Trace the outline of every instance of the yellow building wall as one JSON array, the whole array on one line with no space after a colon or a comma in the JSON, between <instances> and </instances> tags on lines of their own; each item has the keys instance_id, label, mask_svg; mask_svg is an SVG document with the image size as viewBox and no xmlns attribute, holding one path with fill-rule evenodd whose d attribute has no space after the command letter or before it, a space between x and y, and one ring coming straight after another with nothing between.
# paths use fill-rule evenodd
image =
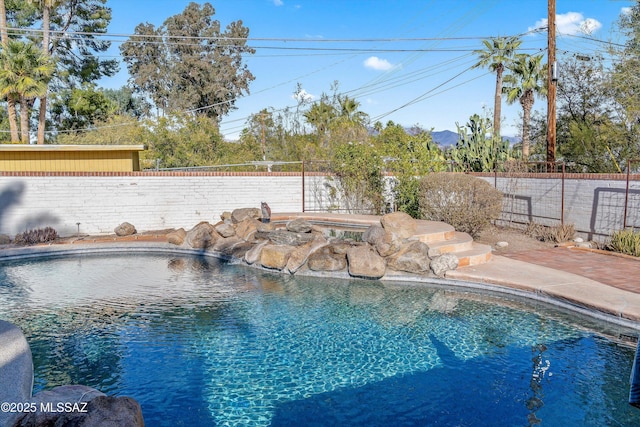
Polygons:
<instances>
[{"instance_id":1,"label":"yellow building wall","mask_svg":"<svg viewBox=\"0 0 640 427\"><path fill-rule=\"evenodd\" d=\"M139 152L143 150L143 146L63 146L46 145L42 146L32 145L19 145L0 145L0 171L17 172L122 172L140 171Z\"/></svg>"}]
</instances>

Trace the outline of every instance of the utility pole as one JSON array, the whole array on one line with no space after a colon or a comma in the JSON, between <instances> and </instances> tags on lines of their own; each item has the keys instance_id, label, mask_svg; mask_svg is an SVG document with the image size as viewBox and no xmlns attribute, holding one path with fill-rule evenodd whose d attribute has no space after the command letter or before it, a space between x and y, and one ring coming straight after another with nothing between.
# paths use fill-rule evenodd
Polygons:
<instances>
[{"instance_id":1,"label":"utility pole","mask_svg":"<svg viewBox=\"0 0 640 427\"><path fill-rule=\"evenodd\" d=\"M547 106L547 164L550 169L555 162L556 158L556 90L557 72L558 74L556 59L556 7L555 0L548 0L548 57Z\"/></svg>"},{"instance_id":2,"label":"utility pole","mask_svg":"<svg viewBox=\"0 0 640 427\"><path fill-rule=\"evenodd\" d=\"M262 157L263 161L266 161L266 147L265 132L264 113L260 113L261 125L261 141Z\"/></svg>"}]
</instances>

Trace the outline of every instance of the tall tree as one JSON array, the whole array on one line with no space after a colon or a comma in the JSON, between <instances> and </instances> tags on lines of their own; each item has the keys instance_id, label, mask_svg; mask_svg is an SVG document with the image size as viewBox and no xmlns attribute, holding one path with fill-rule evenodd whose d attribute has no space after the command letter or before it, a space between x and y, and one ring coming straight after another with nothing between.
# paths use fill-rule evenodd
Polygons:
<instances>
[{"instance_id":1,"label":"tall tree","mask_svg":"<svg viewBox=\"0 0 640 427\"><path fill-rule=\"evenodd\" d=\"M479 60L473 67L479 67L488 68L496 74L496 81L494 102L493 133L496 140L500 140L501 124L501 108L503 80L503 74L505 70L513 60L522 41L516 37L498 37L482 41L485 47L483 50L475 50L474 53L478 56Z\"/></svg>"},{"instance_id":2,"label":"tall tree","mask_svg":"<svg viewBox=\"0 0 640 427\"><path fill-rule=\"evenodd\" d=\"M10 40L0 53L0 62L3 66L0 70L0 95L20 100L21 143L29 144L29 102L35 98L43 95L46 91L54 66L48 55L43 55L33 43L16 40Z\"/></svg>"},{"instance_id":3,"label":"tall tree","mask_svg":"<svg viewBox=\"0 0 640 427\"><path fill-rule=\"evenodd\" d=\"M182 13L169 17L157 30L152 24L141 24L136 27L134 35L120 47L131 76L130 82L136 91L147 95L162 111L190 111L218 120L234 108L237 97L249 92L249 83L255 79L244 63L244 55L256 52L245 44L250 30L242 25L242 21L234 21L222 32L220 22L212 19L216 11L210 3L201 4L190 3Z\"/></svg>"},{"instance_id":4,"label":"tall tree","mask_svg":"<svg viewBox=\"0 0 640 427\"><path fill-rule=\"evenodd\" d=\"M16 101L13 94L8 94L7 99L9 122L11 139L12 143L18 142L19 138L17 122ZM0 40L3 49L6 49L9 40L8 36L7 21L6 8L4 0L0 0Z\"/></svg>"},{"instance_id":5,"label":"tall tree","mask_svg":"<svg viewBox=\"0 0 640 427\"><path fill-rule=\"evenodd\" d=\"M57 124L58 129L66 131L73 130L81 132L89 128L97 122L105 122L109 116L116 113L118 107L115 102L107 97L104 91L96 89L95 84L85 83L81 87L59 93L56 99L52 104L50 112L53 122Z\"/></svg>"},{"instance_id":6,"label":"tall tree","mask_svg":"<svg viewBox=\"0 0 640 427\"><path fill-rule=\"evenodd\" d=\"M542 96L546 95L546 64L542 63L543 55L534 55L518 54L512 64L510 70L512 72L504 77L505 86L502 91L507 94L507 103L512 104L518 100L523 110L522 141L522 155L525 160L528 158L530 149L530 140L529 129L531 117L531 113L535 100L535 96Z\"/></svg>"},{"instance_id":7,"label":"tall tree","mask_svg":"<svg viewBox=\"0 0 640 427\"><path fill-rule=\"evenodd\" d=\"M56 69L49 84L49 94L57 94L74 88L81 84L94 82L105 76L112 76L117 70L117 60L110 59L104 60L97 55L109 49L110 41L98 38L100 33L105 33L111 18L111 9L105 6L107 0L20 0L6 3L8 22L7 27L34 28L42 25L42 32L35 33L28 38L40 44L39 34L42 33L42 52L55 59ZM38 135L39 143L44 141L46 115L48 102L45 98L40 104ZM34 100L30 100L29 108L33 107Z\"/></svg>"},{"instance_id":8,"label":"tall tree","mask_svg":"<svg viewBox=\"0 0 640 427\"><path fill-rule=\"evenodd\" d=\"M334 120L339 115L335 107L329 103L327 99L323 99L312 104L308 111L303 114L308 123L314 127L319 136L324 136L328 129L330 122Z\"/></svg>"},{"instance_id":9,"label":"tall tree","mask_svg":"<svg viewBox=\"0 0 640 427\"><path fill-rule=\"evenodd\" d=\"M369 119L368 115L359 109L360 103L354 99L347 96L339 96L338 101L340 109L340 116L350 122L359 125L366 125Z\"/></svg>"},{"instance_id":10,"label":"tall tree","mask_svg":"<svg viewBox=\"0 0 640 427\"><path fill-rule=\"evenodd\" d=\"M633 141L638 140L631 135L636 126L627 124L625 115L615 98L615 91L611 91L609 86L610 76L605 70L603 58L596 56L577 58L568 56L562 60L563 67L562 78L558 83L558 152L569 165L575 165L577 171L597 173L618 171L618 167L625 164L627 159L633 156Z\"/></svg>"},{"instance_id":11,"label":"tall tree","mask_svg":"<svg viewBox=\"0 0 640 427\"><path fill-rule=\"evenodd\" d=\"M111 42L98 36L105 33L111 20L111 9L106 6L107 0L65 0L60 2L50 18L50 32L57 34L50 42L50 54L56 58L58 72L55 77L56 90L60 87L73 88L80 84L96 82L103 77L114 75L118 69L118 61L114 59L101 59L99 55L109 49Z\"/></svg>"},{"instance_id":12,"label":"tall tree","mask_svg":"<svg viewBox=\"0 0 640 427\"><path fill-rule=\"evenodd\" d=\"M42 10L42 28L43 32L42 49L44 55L50 55L50 30L51 24L50 17L52 11L61 0L28 0L33 4ZM38 127L37 144L44 144L46 123L47 103L47 96L46 91L40 98Z\"/></svg>"},{"instance_id":13,"label":"tall tree","mask_svg":"<svg viewBox=\"0 0 640 427\"><path fill-rule=\"evenodd\" d=\"M640 89L640 81L638 77L640 70L640 2L635 2L633 6L629 8L627 12L621 14L617 25L621 33L626 39L622 48L619 49L612 43L610 51L614 59L614 64L608 85L621 109L628 127L640 123Z\"/></svg>"}]
</instances>

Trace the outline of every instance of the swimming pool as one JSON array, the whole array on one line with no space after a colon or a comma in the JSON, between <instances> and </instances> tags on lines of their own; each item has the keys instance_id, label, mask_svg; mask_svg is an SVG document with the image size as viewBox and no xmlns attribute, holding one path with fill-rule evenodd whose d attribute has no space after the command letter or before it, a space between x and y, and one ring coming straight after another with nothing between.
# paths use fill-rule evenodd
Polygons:
<instances>
[{"instance_id":1,"label":"swimming pool","mask_svg":"<svg viewBox=\"0 0 640 427\"><path fill-rule=\"evenodd\" d=\"M246 425L535 425L539 420L542 425L640 425L640 411L628 405L629 377L635 349L607 338L632 333L617 326L593 323L548 307L491 295L436 286L415 286L354 280L344 281L286 276L227 264L216 259L188 256L150 255L100 255L11 262L0 265L0 317L22 327L34 353L35 391L73 382L88 385L109 394L132 396L140 402L147 426Z\"/></svg>"}]
</instances>

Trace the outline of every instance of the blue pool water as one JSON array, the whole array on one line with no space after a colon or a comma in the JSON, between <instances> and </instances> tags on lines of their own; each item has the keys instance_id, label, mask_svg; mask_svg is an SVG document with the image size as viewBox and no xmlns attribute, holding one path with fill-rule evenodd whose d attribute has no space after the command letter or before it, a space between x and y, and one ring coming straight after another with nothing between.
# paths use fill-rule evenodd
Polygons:
<instances>
[{"instance_id":1,"label":"blue pool water","mask_svg":"<svg viewBox=\"0 0 640 427\"><path fill-rule=\"evenodd\" d=\"M640 410L628 405L629 377L634 354L632 346L616 344L616 336L638 334L615 326L589 323L571 314L485 294L455 291L450 288L292 277L226 264L215 259L160 255L87 256L0 264L0 317L22 326L33 349L36 391L72 383L86 384L109 394L131 396L140 401L147 426L271 425L349 426L495 426L562 425L625 426L640 425Z\"/></svg>"}]
</instances>

